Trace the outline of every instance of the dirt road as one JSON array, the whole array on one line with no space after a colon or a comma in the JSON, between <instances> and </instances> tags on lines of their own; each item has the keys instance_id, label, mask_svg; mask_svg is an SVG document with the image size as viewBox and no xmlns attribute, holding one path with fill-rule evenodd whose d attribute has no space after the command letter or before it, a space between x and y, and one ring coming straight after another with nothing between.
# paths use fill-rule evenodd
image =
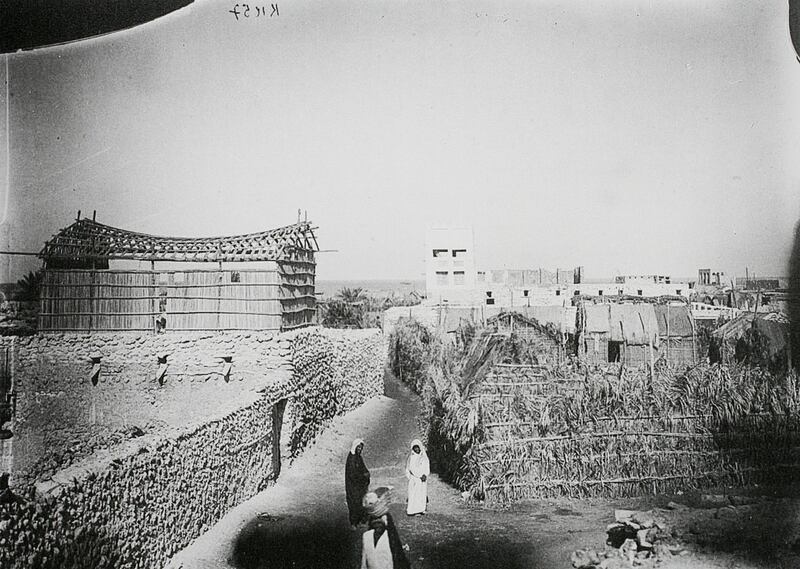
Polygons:
<instances>
[{"instance_id":1,"label":"dirt road","mask_svg":"<svg viewBox=\"0 0 800 569\"><path fill-rule=\"evenodd\" d=\"M499 511L463 502L459 492L432 475L429 484L430 507L427 516L407 518L404 509L406 486L403 469L410 441L421 436L418 423L420 405L417 397L391 377L387 377L387 395L371 400L362 407L338 419L281 476L276 484L238 507L171 561L172 569L359 568L360 559L360 537L364 528L353 530L348 523L344 489L344 464L352 440L357 437L365 439L364 459L371 472L372 487L394 485L397 502L391 507L402 539L409 545L411 565L418 569L482 568L491 569L569 569L571 552L578 548L604 545L606 525L614 520L614 508L648 509L669 498L630 500L574 500L530 502ZM664 569L787 567L791 565L746 561L734 551L690 552L661 564Z\"/></svg>"}]
</instances>

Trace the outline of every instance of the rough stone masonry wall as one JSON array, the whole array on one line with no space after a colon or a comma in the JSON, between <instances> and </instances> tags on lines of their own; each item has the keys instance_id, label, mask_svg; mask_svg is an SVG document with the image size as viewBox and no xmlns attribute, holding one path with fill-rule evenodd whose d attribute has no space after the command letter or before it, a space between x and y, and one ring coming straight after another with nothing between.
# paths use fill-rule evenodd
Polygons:
<instances>
[{"instance_id":1,"label":"rough stone masonry wall","mask_svg":"<svg viewBox=\"0 0 800 569\"><path fill-rule=\"evenodd\" d=\"M11 350L14 387L17 397L13 429L14 477L23 480L49 473L91 453L94 449L116 443L136 432L150 432L162 427L185 425L215 412L220 401L234 399L240 393L251 389L274 371L291 369L291 338L268 332L228 334L138 334L134 333L52 334L13 338L0 338L0 346ZM99 358L99 374L93 382L94 358ZM230 370L226 377L226 358L230 358ZM158 379L160 366L165 373Z\"/></svg>"},{"instance_id":2,"label":"rough stone masonry wall","mask_svg":"<svg viewBox=\"0 0 800 569\"><path fill-rule=\"evenodd\" d=\"M293 410L293 426L289 442L292 456L299 454L334 417L357 407L369 399L383 393L383 376L388 350L388 337L373 330L338 330L317 328L299 332L293 343L293 364L295 377L302 386L296 395Z\"/></svg>"},{"instance_id":3,"label":"rough stone masonry wall","mask_svg":"<svg viewBox=\"0 0 800 569\"><path fill-rule=\"evenodd\" d=\"M169 557L219 519L229 509L265 487L271 475L271 436L270 405L260 397L238 410L195 428L163 436L144 436L58 473L53 480L37 485L38 496L23 504L0 507L0 566L11 568L76 568L80 567L147 568L163 567Z\"/></svg>"},{"instance_id":4,"label":"rough stone masonry wall","mask_svg":"<svg viewBox=\"0 0 800 569\"><path fill-rule=\"evenodd\" d=\"M296 372L289 381L264 382L255 390L243 390L230 399L219 401L224 410L195 424L144 435L86 459L56 474L51 481L39 484L37 493L27 503L0 506L0 566L6 568L76 568L80 567L149 568L162 567L169 557L186 545L230 509L267 485L272 475L272 403L290 396L293 450L301 451L334 415L344 413L383 391L382 381L387 342L377 331L335 331L314 329L280 336L291 345L291 356Z\"/></svg>"}]
</instances>

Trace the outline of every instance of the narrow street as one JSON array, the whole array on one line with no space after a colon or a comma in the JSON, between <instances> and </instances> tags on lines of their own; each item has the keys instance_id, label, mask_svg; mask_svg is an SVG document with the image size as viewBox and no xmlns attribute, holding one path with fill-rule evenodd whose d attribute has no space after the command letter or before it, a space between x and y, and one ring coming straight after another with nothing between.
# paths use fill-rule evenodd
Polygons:
<instances>
[{"instance_id":1,"label":"narrow street","mask_svg":"<svg viewBox=\"0 0 800 569\"><path fill-rule=\"evenodd\" d=\"M414 569L566 569L571 567L570 556L573 551L588 546L602 548L606 540L605 526L614 521L614 508L635 509L662 507L671 499L688 501L688 496L659 496L612 500L598 499L530 501L499 509L465 503L457 490L439 480L435 473L429 478L429 508L426 516L409 518L405 514L406 483L403 468L410 441L421 435L417 422L421 408L419 398L387 374L386 395L374 399L349 414L338 418L299 459L286 469L275 484L233 510L196 541L173 558L169 569L231 569L318 568L347 569L360 567L360 537L365 528L350 529L344 490L344 463L353 438L365 439L364 459L371 472L371 487L394 486L395 501L391 509L402 539L409 547L408 557ZM740 527L716 524L700 524L693 518L709 515L707 509L678 511L680 529L707 543L699 549L663 561L661 569L743 569L796 567L792 560L766 560L764 556L749 559L744 553L763 542L770 549L792 525L793 515L781 514L780 502L763 502L761 508L773 508L777 514L752 519Z\"/></svg>"},{"instance_id":2,"label":"narrow street","mask_svg":"<svg viewBox=\"0 0 800 569\"><path fill-rule=\"evenodd\" d=\"M458 568L569 567L570 551L584 542L602 540L608 511L603 508L588 508L582 513L555 503L540 511L490 510L463 502L459 492L432 475L429 484L429 511L425 517L406 517L404 507L406 491L403 467L410 441L422 434L418 428L419 398L387 375L387 394L336 420L302 456L286 469L275 484L230 512L217 524L172 560L171 567L187 569L249 569L285 567L318 567L343 568L358 567L360 562L360 537L364 529L352 530L348 524L344 490L344 463L352 440L357 437L365 439L364 459L371 472L372 486L394 486L395 503L391 509L402 538L410 547L409 558L414 568Z\"/></svg>"}]
</instances>

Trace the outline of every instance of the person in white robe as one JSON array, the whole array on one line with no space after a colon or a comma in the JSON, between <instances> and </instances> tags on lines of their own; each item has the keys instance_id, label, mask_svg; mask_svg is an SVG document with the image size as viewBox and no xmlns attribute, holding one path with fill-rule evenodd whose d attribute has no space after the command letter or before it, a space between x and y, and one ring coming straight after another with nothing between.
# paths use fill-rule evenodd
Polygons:
<instances>
[{"instance_id":1,"label":"person in white robe","mask_svg":"<svg viewBox=\"0 0 800 569\"><path fill-rule=\"evenodd\" d=\"M363 506L369 520L369 529L362 535L362 556L361 569L411 569L405 552L409 548L403 545L400 537L389 510L389 504L391 500L390 488L381 487L372 492L367 493L363 500Z\"/></svg>"},{"instance_id":2,"label":"person in white robe","mask_svg":"<svg viewBox=\"0 0 800 569\"><path fill-rule=\"evenodd\" d=\"M424 447L419 439L415 439L411 444L411 452L408 458L406 466L406 476L408 480L408 492L407 515L424 515L427 505L427 480L430 475L430 463Z\"/></svg>"}]
</instances>

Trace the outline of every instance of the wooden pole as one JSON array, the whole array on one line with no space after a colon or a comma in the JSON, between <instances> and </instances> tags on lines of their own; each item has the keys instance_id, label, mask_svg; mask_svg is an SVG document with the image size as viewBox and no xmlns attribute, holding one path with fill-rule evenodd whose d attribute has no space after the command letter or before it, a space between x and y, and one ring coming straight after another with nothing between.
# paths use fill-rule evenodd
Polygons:
<instances>
[{"instance_id":1,"label":"wooden pole","mask_svg":"<svg viewBox=\"0 0 800 569\"><path fill-rule=\"evenodd\" d=\"M217 330L221 330L221 298L223 274L222 269L222 262L221 259L218 263L219 269L218 277L217 298ZM298 211L298 218L299 216L299 209Z\"/></svg>"},{"instance_id":2,"label":"wooden pole","mask_svg":"<svg viewBox=\"0 0 800 569\"><path fill-rule=\"evenodd\" d=\"M155 263L152 259L150 265L151 270L150 281L150 294L151 298L150 302L151 312L153 313L152 320L152 329L154 333L157 333L157 322L160 321L160 313L157 313L156 306L156 286Z\"/></svg>"},{"instance_id":3,"label":"wooden pole","mask_svg":"<svg viewBox=\"0 0 800 569\"><path fill-rule=\"evenodd\" d=\"M670 364L670 320L669 307L669 303L667 303L666 308L667 308L666 317L666 329L667 337L666 342L667 340L666 351L666 360L668 368Z\"/></svg>"},{"instance_id":4,"label":"wooden pole","mask_svg":"<svg viewBox=\"0 0 800 569\"><path fill-rule=\"evenodd\" d=\"M690 310L689 314L690 318L690 322L692 330L692 344L693 364L697 363L696 339L696 328L695 323Z\"/></svg>"}]
</instances>

